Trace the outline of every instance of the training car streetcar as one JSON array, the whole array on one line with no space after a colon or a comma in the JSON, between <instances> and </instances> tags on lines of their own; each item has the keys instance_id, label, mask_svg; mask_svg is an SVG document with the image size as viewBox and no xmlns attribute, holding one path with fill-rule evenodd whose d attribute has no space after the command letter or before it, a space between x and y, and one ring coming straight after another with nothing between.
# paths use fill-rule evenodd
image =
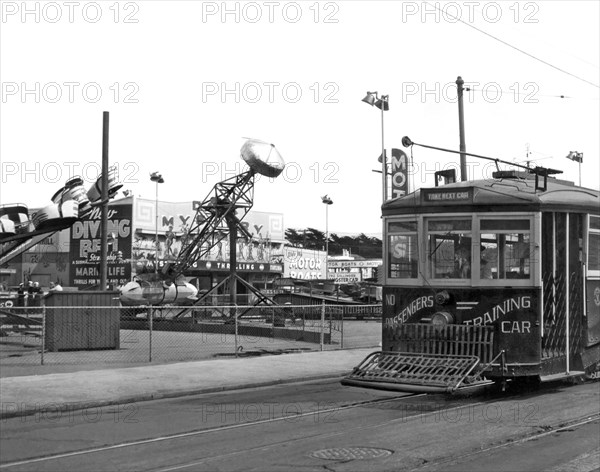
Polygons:
<instances>
[{"instance_id":1,"label":"training car streetcar","mask_svg":"<svg viewBox=\"0 0 600 472\"><path fill-rule=\"evenodd\" d=\"M343 380L343 384L407 391L449 391L490 381L501 382L517 379L544 381L577 375L597 376L600 363L600 192L545 176L543 186L537 175L515 171L498 171L492 179L460 182L421 189L383 204L384 236L384 273L382 332L382 351L371 354Z\"/></svg>"}]
</instances>

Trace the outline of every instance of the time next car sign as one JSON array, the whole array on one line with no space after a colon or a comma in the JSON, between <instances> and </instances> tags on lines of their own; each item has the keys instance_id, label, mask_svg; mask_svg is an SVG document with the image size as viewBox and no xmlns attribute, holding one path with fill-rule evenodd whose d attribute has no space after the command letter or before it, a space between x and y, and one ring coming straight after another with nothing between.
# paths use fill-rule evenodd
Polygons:
<instances>
[{"instance_id":1,"label":"time next car sign","mask_svg":"<svg viewBox=\"0 0 600 472\"><path fill-rule=\"evenodd\" d=\"M473 202L473 188L456 189L450 190L449 189L437 189L422 189L422 202L427 203L452 204L458 202L464 203L465 202Z\"/></svg>"}]
</instances>

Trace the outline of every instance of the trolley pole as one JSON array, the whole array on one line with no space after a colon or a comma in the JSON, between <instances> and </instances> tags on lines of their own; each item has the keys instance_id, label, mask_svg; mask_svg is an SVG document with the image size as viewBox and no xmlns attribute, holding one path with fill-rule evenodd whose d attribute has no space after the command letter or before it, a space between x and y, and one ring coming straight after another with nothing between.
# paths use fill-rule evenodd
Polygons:
<instances>
[{"instance_id":1,"label":"trolley pole","mask_svg":"<svg viewBox=\"0 0 600 472\"><path fill-rule=\"evenodd\" d=\"M463 86L464 82L460 75L456 80L457 88L458 105L459 113L459 136L460 142L459 146L460 154L460 161L461 181L467 181L468 179L466 163L466 146L465 142L464 119L463 94L464 89Z\"/></svg>"}]
</instances>

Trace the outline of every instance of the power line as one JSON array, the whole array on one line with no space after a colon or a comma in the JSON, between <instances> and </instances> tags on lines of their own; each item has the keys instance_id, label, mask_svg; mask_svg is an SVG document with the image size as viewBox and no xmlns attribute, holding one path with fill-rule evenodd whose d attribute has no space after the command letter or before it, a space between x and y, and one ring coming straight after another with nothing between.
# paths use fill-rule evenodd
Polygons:
<instances>
[{"instance_id":1,"label":"power line","mask_svg":"<svg viewBox=\"0 0 600 472\"><path fill-rule=\"evenodd\" d=\"M529 96L533 99L537 99L538 97L547 98L567 99L584 100L598 100L598 97L578 97L561 94L559 95L553 95L539 94L536 92L527 92L516 90L507 90L500 88L494 88L494 91L498 91L504 94L516 96ZM475 86L471 85L465 87L465 91L472 92L478 91Z\"/></svg>"},{"instance_id":2,"label":"power line","mask_svg":"<svg viewBox=\"0 0 600 472\"><path fill-rule=\"evenodd\" d=\"M499 42L511 48L516 50L529 57L540 62L561 72L591 85L597 88L600 88L599 85L585 79L565 70L558 67L511 44L485 31L480 29L458 17L452 15L447 12L442 11L437 5L433 5L428 2L423 2L433 7L448 16L454 19Z\"/></svg>"}]
</instances>

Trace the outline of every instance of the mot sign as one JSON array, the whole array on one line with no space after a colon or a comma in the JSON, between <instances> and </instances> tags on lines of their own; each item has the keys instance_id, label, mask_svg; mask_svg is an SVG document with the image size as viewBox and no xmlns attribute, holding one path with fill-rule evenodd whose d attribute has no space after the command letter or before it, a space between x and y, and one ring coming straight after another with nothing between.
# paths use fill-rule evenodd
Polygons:
<instances>
[{"instance_id":1,"label":"mot sign","mask_svg":"<svg viewBox=\"0 0 600 472\"><path fill-rule=\"evenodd\" d=\"M392 198L397 198L406 195L408 192L408 159L406 153L400 149L392 148L391 172L392 188Z\"/></svg>"}]
</instances>

